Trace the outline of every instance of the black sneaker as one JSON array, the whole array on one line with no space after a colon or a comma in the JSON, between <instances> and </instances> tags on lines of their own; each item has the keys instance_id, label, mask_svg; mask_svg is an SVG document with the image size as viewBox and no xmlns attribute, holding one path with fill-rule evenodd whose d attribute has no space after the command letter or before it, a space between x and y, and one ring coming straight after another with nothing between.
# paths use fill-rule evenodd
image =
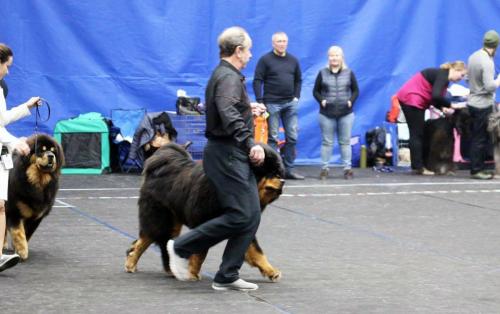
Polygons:
<instances>
[{"instance_id":1,"label":"black sneaker","mask_svg":"<svg viewBox=\"0 0 500 314\"><path fill-rule=\"evenodd\" d=\"M0 272L1 272L16 265L20 260L20 256L18 254L6 255L8 254L4 254L0 256Z\"/></svg>"},{"instance_id":2,"label":"black sneaker","mask_svg":"<svg viewBox=\"0 0 500 314\"><path fill-rule=\"evenodd\" d=\"M298 180L304 180L305 178L305 177L299 174L292 172L287 172L285 176L285 179Z\"/></svg>"}]
</instances>

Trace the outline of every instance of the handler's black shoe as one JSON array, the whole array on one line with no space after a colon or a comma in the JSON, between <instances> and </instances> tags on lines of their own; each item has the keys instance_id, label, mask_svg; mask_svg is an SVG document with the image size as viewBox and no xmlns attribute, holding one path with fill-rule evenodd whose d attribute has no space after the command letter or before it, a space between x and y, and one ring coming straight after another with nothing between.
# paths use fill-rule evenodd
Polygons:
<instances>
[{"instance_id":1,"label":"handler's black shoe","mask_svg":"<svg viewBox=\"0 0 500 314\"><path fill-rule=\"evenodd\" d=\"M213 290L224 291L230 290L245 291L250 291L257 290L259 285L245 281L243 279L239 279L231 283L218 283L214 281L212 285Z\"/></svg>"},{"instance_id":2,"label":"handler's black shoe","mask_svg":"<svg viewBox=\"0 0 500 314\"><path fill-rule=\"evenodd\" d=\"M17 254L15 254L9 255L4 254L0 256L0 272L1 272L16 265L20 260L20 256Z\"/></svg>"},{"instance_id":3,"label":"handler's black shoe","mask_svg":"<svg viewBox=\"0 0 500 314\"><path fill-rule=\"evenodd\" d=\"M183 281L188 281L192 280L189 271L189 260L181 257L175 253L174 246L174 240L169 240L167 243L167 250L169 257L169 263L170 269L172 273L178 280Z\"/></svg>"},{"instance_id":4,"label":"handler's black shoe","mask_svg":"<svg viewBox=\"0 0 500 314\"><path fill-rule=\"evenodd\" d=\"M285 175L285 179L300 180L304 180L305 178L305 177L297 173L291 172L287 172Z\"/></svg>"}]
</instances>

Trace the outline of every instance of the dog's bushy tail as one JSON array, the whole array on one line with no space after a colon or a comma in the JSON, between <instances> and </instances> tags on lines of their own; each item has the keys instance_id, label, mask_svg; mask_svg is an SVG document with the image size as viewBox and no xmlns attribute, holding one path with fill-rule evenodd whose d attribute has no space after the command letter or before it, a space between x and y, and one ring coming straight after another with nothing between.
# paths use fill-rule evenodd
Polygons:
<instances>
[{"instance_id":1,"label":"dog's bushy tail","mask_svg":"<svg viewBox=\"0 0 500 314\"><path fill-rule=\"evenodd\" d=\"M156 151L151 157L147 159L143 172L144 177L156 177L168 175L165 171L176 169L184 169L187 167L193 167L195 163L191 158L189 154L183 146L174 143L170 143L163 146ZM175 167L162 167L167 164L177 165Z\"/></svg>"},{"instance_id":2,"label":"dog's bushy tail","mask_svg":"<svg viewBox=\"0 0 500 314\"><path fill-rule=\"evenodd\" d=\"M266 144L258 143L264 148L265 154L265 160L263 164L259 166L252 166L253 171L258 181L265 176L278 176L284 178L285 170L281 157L278 152L268 145Z\"/></svg>"}]
</instances>

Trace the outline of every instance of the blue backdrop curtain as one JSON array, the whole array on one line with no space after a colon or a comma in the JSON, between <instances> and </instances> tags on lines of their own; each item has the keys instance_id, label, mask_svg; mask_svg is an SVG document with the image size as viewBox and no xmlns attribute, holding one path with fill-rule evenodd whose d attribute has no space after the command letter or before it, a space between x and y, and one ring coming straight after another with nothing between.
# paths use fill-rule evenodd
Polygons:
<instances>
[{"instance_id":1,"label":"blue backdrop curtain","mask_svg":"<svg viewBox=\"0 0 500 314\"><path fill-rule=\"evenodd\" d=\"M355 106L356 117L353 134L364 135L366 130L381 124L389 107L390 97L412 74L426 67L438 66L445 61L464 60L482 45L482 36L486 30L495 29L500 32L500 1L438 0L404 1L398 0L376 1L276 0L220 0L216 1L196 0L103 0L99 1L55 0L0 0L0 41L14 48L15 61L6 80L9 86L8 106L13 106L37 94L48 100L52 107L52 118L40 126L40 130L51 133L56 122L85 112L96 111L108 116L114 108L145 108L149 111L174 110L177 89L184 89L190 95L203 97L205 85L218 60L217 36L226 27L239 25L247 29L253 40L253 58L244 71L249 92L253 98L251 84L258 57L271 50L271 35L277 31L285 31L289 36L289 51L299 58L303 73L303 82L299 113L298 161L304 163L318 162L319 158L320 134L318 123L318 106L312 96L314 81L319 70L327 64L327 48L334 44L343 47L347 63L357 76L360 88L360 96ZM19 136L33 133L34 116L9 126L10 131ZM496 57L497 71L500 63Z\"/></svg>"}]
</instances>

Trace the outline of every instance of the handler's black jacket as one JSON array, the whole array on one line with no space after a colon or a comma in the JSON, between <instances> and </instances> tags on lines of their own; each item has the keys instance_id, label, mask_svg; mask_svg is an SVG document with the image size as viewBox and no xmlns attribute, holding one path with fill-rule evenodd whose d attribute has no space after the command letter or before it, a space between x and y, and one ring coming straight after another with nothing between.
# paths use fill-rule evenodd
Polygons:
<instances>
[{"instance_id":1,"label":"handler's black jacket","mask_svg":"<svg viewBox=\"0 0 500 314\"><path fill-rule=\"evenodd\" d=\"M225 60L221 60L219 64L212 74L207 86L205 94L206 116L206 130L205 134L208 139L234 141L236 145L248 152L254 144L253 133L253 118L249 99L244 82L246 78L235 67Z\"/></svg>"}]
</instances>

